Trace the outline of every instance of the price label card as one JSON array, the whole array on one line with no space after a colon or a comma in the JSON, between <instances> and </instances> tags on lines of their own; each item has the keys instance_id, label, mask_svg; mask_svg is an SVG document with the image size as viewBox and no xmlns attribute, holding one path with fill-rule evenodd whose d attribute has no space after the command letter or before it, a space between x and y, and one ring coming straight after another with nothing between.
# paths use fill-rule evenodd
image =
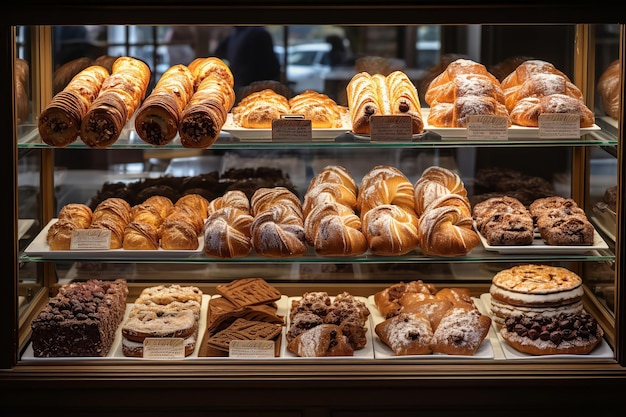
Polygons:
<instances>
[{"instance_id":1,"label":"price label card","mask_svg":"<svg viewBox=\"0 0 626 417\"><path fill-rule=\"evenodd\" d=\"M540 114L538 119L539 133L539 137L548 139L553 138L580 138L580 116L577 114Z\"/></svg>"},{"instance_id":2,"label":"price label card","mask_svg":"<svg viewBox=\"0 0 626 417\"><path fill-rule=\"evenodd\" d=\"M373 141L403 141L412 140L412 118L407 115L381 115L379 116L372 116L370 119L370 139Z\"/></svg>"},{"instance_id":3,"label":"price label card","mask_svg":"<svg viewBox=\"0 0 626 417\"><path fill-rule=\"evenodd\" d=\"M179 359L185 357L185 352L184 339L180 338L145 338L143 345L143 357L149 359Z\"/></svg>"},{"instance_id":4,"label":"price label card","mask_svg":"<svg viewBox=\"0 0 626 417\"><path fill-rule=\"evenodd\" d=\"M508 121L507 117L490 115L471 115L467 117L467 138L471 140L485 139L504 140L508 139Z\"/></svg>"},{"instance_id":5,"label":"price label card","mask_svg":"<svg viewBox=\"0 0 626 417\"><path fill-rule=\"evenodd\" d=\"M70 245L70 249L79 250L106 250L110 249L111 230L105 229L79 229L72 231L72 236Z\"/></svg>"},{"instance_id":6,"label":"price label card","mask_svg":"<svg viewBox=\"0 0 626 417\"><path fill-rule=\"evenodd\" d=\"M246 359L265 358L273 358L275 355L275 342L270 340L232 340L229 344L229 357L234 358Z\"/></svg>"},{"instance_id":7,"label":"price label card","mask_svg":"<svg viewBox=\"0 0 626 417\"><path fill-rule=\"evenodd\" d=\"M302 115L283 115L281 119L276 119L272 121L272 141L283 142L306 141L312 141L312 124L310 119L304 119Z\"/></svg>"}]
</instances>

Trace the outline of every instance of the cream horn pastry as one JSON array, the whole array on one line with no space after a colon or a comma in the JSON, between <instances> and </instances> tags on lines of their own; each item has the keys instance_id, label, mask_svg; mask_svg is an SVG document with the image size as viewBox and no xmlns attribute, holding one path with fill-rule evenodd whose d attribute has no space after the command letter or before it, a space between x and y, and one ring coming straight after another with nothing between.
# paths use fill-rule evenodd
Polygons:
<instances>
[{"instance_id":1,"label":"cream horn pastry","mask_svg":"<svg viewBox=\"0 0 626 417\"><path fill-rule=\"evenodd\" d=\"M201 82L208 77L222 80L223 81L232 88L234 85L234 77L230 69L224 61L216 57L199 57L192 61L188 66L188 67L191 72L194 79L194 89L197 89Z\"/></svg>"},{"instance_id":2,"label":"cream horn pastry","mask_svg":"<svg viewBox=\"0 0 626 417\"><path fill-rule=\"evenodd\" d=\"M80 133L81 138L86 145L93 148L106 148L113 144L119 137L124 127L138 108L144 98L151 75L149 67L143 61L130 57L120 57L114 62L111 75L104 81L98 97L94 101L82 121Z\"/></svg>"},{"instance_id":3,"label":"cream horn pastry","mask_svg":"<svg viewBox=\"0 0 626 417\"><path fill-rule=\"evenodd\" d=\"M227 115L234 103L235 95L233 88L227 83L219 78L207 77L200 84L184 110L179 128L179 133L182 146L188 148L206 148L212 145L217 139L222 127L226 121Z\"/></svg>"},{"instance_id":4,"label":"cream horn pastry","mask_svg":"<svg viewBox=\"0 0 626 417\"><path fill-rule=\"evenodd\" d=\"M194 92L194 80L190 70L185 65L179 64L171 67L163 73L152 92L145 100L137 112L135 119L135 131L140 138L147 143L158 146L165 145L171 142L178 133L178 127L184 109Z\"/></svg>"},{"instance_id":5,"label":"cream horn pastry","mask_svg":"<svg viewBox=\"0 0 626 417\"><path fill-rule=\"evenodd\" d=\"M48 145L58 147L65 147L76 141L80 133L81 123L89 108L98 95L105 79L109 76L109 72L103 67L99 66L90 66L77 74L63 90L56 94L42 112L38 122L38 129L42 140Z\"/></svg>"}]
</instances>

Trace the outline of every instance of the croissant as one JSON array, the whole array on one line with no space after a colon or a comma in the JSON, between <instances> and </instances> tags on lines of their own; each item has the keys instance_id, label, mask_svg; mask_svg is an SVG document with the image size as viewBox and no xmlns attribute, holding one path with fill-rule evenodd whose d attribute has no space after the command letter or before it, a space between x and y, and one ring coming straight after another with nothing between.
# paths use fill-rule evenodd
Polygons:
<instances>
[{"instance_id":1,"label":"croissant","mask_svg":"<svg viewBox=\"0 0 626 417\"><path fill-rule=\"evenodd\" d=\"M414 134L421 133L424 127L424 124L421 112L421 106L417 91L414 85L405 73L401 71L395 71L386 76L386 83L388 87L391 113L395 115L401 114L405 114L410 116L412 120L412 131Z\"/></svg>"},{"instance_id":2,"label":"croissant","mask_svg":"<svg viewBox=\"0 0 626 417\"><path fill-rule=\"evenodd\" d=\"M186 148L206 148L212 145L217 139L221 130L234 103L235 95L233 88L222 79L207 76L199 85L184 110L179 127L179 132L181 143Z\"/></svg>"},{"instance_id":3,"label":"croissant","mask_svg":"<svg viewBox=\"0 0 626 417\"><path fill-rule=\"evenodd\" d=\"M88 228L91 223L93 215L92 209L88 206L84 204L80 203L70 203L62 207L58 214L58 219L64 219L69 220L73 223L80 229L84 229Z\"/></svg>"},{"instance_id":4,"label":"croissant","mask_svg":"<svg viewBox=\"0 0 626 417\"><path fill-rule=\"evenodd\" d=\"M166 218L158 230L161 241L160 242L161 247L166 250L196 250L199 246L197 230L188 222L182 220Z\"/></svg>"},{"instance_id":5,"label":"croissant","mask_svg":"<svg viewBox=\"0 0 626 417\"><path fill-rule=\"evenodd\" d=\"M608 66L598 79L597 86L597 90L602 101L602 106L606 114L612 118L617 119L619 114L620 82L620 60L615 60Z\"/></svg>"},{"instance_id":6,"label":"croissant","mask_svg":"<svg viewBox=\"0 0 626 417\"><path fill-rule=\"evenodd\" d=\"M304 225L305 233L307 242L312 246L318 255L327 256L339 256L358 255L364 253L367 249L367 241L361 229L362 224L360 219L351 208L335 202L330 202L314 207L310 214L306 217Z\"/></svg>"},{"instance_id":7,"label":"croissant","mask_svg":"<svg viewBox=\"0 0 626 417\"><path fill-rule=\"evenodd\" d=\"M537 73L529 76L523 83L518 86L514 86L505 90L506 104L507 109L510 111L514 108L518 101L526 97L538 97L556 94L563 94L577 99L583 101L583 94L577 87L566 78L556 74L550 73Z\"/></svg>"},{"instance_id":8,"label":"croissant","mask_svg":"<svg viewBox=\"0 0 626 417\"><path fill-rule=\"evenodd\" d=\"M425 99L430 106L436 103L453 103L459 97L470 96L476 96L491 97L501 103L505 103L505 96L500 84L491 77L482 73L472 73L468 74L459 74L449 82L433 87L429 88L425 94Z\"/></svg>"},{"instance_id":9,"label":"croissant","mask_svg":"<svg viewBox=\"0 0 626 417\"><path fill-rule=\"evenodd\" d=\"M93 211L92 218L92 222L99 220L102 218L112 218L121 221L124 225L131 221L131 207L127 201L121 198L111 197L100 202Z\"/></svg>"},{"instance_id":10,"label":"croissant","mask_svg":"<svg viewBox=\"0 0 626 417\"><path fill-rule=\"evenodd\" d=\"M208 210L209 202L206 198L199 194L193 193L182 195L176 202L174 206L187 206L195 210L202 219L206 218L208 214Z\"/></svg>"},{"instance_id":11,"label":"croissant","mask_svg":"<svg viewBox=\"0 0 626 417\"><path fill-rule=\"evenodd\" d=\"M182 64L178 64L171 67L164 72L149 96L145 100L137 112L135 119L135 130L138 136L146 143L158 146L166 145L172 141L178 133L178 128L182 115L183 110L194 93L194 80L190 70Z\"/></svg>"},{"instance_id":12,"label":"croissant","mask_svg":"<svg viewBox=\"0 0 626 417\"><path fill-rule=\"evenodd\" d=\"M199 214L197 210L189 206L183 205L175 205L170 211L168 215L164 221L171 220L177 220L182 221L188 224L192 227L195 232L197 237L202 231L204 226L204 218Z\"/></svg>"},{"instance_id":13,"label":"croissant","mask_svg":"<svg viewBox=\"0 0 626 417\"><path fill-rule=\"evenodd\" d=\"M198 57L191 62L188 66L188 68L191 72L194 79L194 89L197 89L201 82L206 78L212 78L221 80L233 89L234 85L234 77L230 69L226 63L217 57Z\"/></svg>"},{"instance_id":14,"label":"croissant","mask_svg":"<svg viewBox=\"0 0 626 417\"><path fill-rule=\"evenodd\" d=\"M287 350L301 357L317 357L340 356L354 356L354 350L350 344L346 335L344 335L339 325L322 323L301 333L289 342L287 346Z\"/></svg>"},{"instance_id":15,"label":"croissant","mask_svg":"<svg viewBox=\"0 0 626 417\"><path fill-rule=\"evenodd\" d=\"M534 59L530 59L523 62L516 67L515 70L505 77L502 81L501 85L504 91L513 87L522 85L526 80L526 79L535 74L547 74L545 73L555 74L571 82L567 75L558 69L551 63L546 61Z\"/></svg>"},{"instance_id":16,"label":"croissant","mask_svg":"<svg viewBox=\"0 0 626 417\"><path fill-rule=\"evenodd\" d=\"M162 216L156 206L147 204L137 204L131 208L131 217L132 221L151 224L153 226L158 229L158 228L162 223L164 218Z\"/></svg>"},{"instance_id":17,"label":"croissant","mask_svg":"<svg viewBox=\"0 0 626 417\"><path fill-rule=\"evenodd\" d=\"M448 257L465 255L472 249L478 245L480 241L478 235L472 228L472 218L463 210L455 205L440 205L436 207L430 207L419 219L418 229L419 237L419 245L423 253L428 256L441 256Z\"/></svg>"},{"instance_id":18,"label":"croissant","mask_svg":"<svg viewBox=\"0 0 626 417\"><path fill-rule=\"evenodd\" d=\"M418 218L412 209L405 209L393 204L383 204L368 210L362 218L362 230L367 240L369 249L375 254L380 255L403 255L415 249L419 243L418 238Z\"/></svg>"},{"instance_id":19,"label":"croissant","mask_svg":"<svg viewBox=\"0 0 626 417\"><path fill-rule=\"evenodd\" d=\"M51 250L70 250L71 246L71 241L74 230L82 229L83 227L71 219L65 218L60 218L50 226L46 236L46 240Z\"/></svg>"},{"instance_id":20,"label":"croissant","mask_svg":"<svg viewBox=\"0 0 626 417\"><path fill-rule=\"evenodd\" d=\"M271 207L254 216L254 220L251 226L251 234L253 247L257 253L262 256L273 257L290 257L301 256L305 254L307 250L303 221L300 213L285 205L280 204Z\"/></svg>"},{"instance_id":21,"label":"croissant","mask_svg":"<svg viewBox=\"0 0 626 417\"><path fill-rule=\"evenodd\" d=\"M65 147L76 141L80 133L82 121L91 105L98 95L105 79L109 76L109 72L101 66L90 66L74 76L67 86L53 97L51 101L42 112L38 121L38 129L42 140L48 145L58 147Z\"/></svg>"},{"instance_id":22,"label":"croissant","mask_svg":"<svg viewBox=\"0 0 626 417\"><path fill-rule=\"evenodd\" d=\"M137 221L132 221L125 226L123 240L123 249L128 250L155 250L159 249L159 237L157 228L149 223Z\"/></svg>"},{"instance_id":23,"label":"croissant","mask_svg":"<svg viewBox=\"0 0 626 417\"><path fill-rule=\"evenodd\" d=\"M498 84L500 84L496 77L488 71L484 65L469 59L461 58L449 63L444 71L434 78L430 83L425 94L425 101L429 104L433 101L429 98L426 98L429 90L433 90L439 86L450 82L456 78L457 76L471 74L479 74L487 77Z\"/></svg>"},{"instance_id":24,"label":"croissant","mask_svg":"<svg viewBox=\"0 0 626 417\"><path fill-rule=\"evenodd\" d=\"M383 114L376 91L372 88L371 77L367 72L361 72L352 77L348 85L346 90L348 101L348 105L352 126L352 132L359 134L370 134L370 126L369 121L371 116Z\"/></svg>"},{"instance_id":25,"label":"croissant","mask_svg":"<svg viewBox=\"0 0 626 417\"><path fill-rule=\"evenodd\" d=\"M371 170L362 178L357 199L357 206L362 217L370 210L380 205L385 205L390 204L397 205L407 210L414 211L414 206L413 185L403 173L395 167L383 165L378 165Z\"/></svg>"},{"instance_id":26,"label":"croissant","mask_svg":"<svg viewBox=\"0 0 626 417\"><path fill-rule=\"evenodd\" d=\"M254 218L246 212L242 211L235 207L228 206L220 209L214 212L208 217L204 230L204 251L207 255L218 258L229 258L240 257L248 255L252 251L251 232L251 226Z\"/></svg>"},{"instance_id":27,"label":"croissant","mask_svg":"<svg viewBox=\"0 0 626 417\"><path fill-rule=\"evenodd\" d=\"M243 191L237 190L229 190L220 197L211 200L207 209L209 216L220 209L230 207L235 208L247 214L251 213L250 212L250 202L247 196Z\"/></svg>"},{"instance_id":28,"label":"croissant","mask_svg":"<svg viewBox=\"0 0 626 417\"><path fill-rule=\"evenodd\" d=\"M238 105L233 108L233 118L234 122L245 128L261 128L268 129L272 127L272 121L278 119L284 114L289 114L291 111L287 98L280 94L270 89L265 89L251 94L243 98Z\"/></svg>"},{"instance_id":29,"label":"croissant","mask_svg":"<svg viewBox=\"0 0 626 417\"><path fill-rule=\"evenodd\" d=\"M95 217L89 227L91 229L99 229L108 230L111 232L110 239L110 249L121 249L123 246L124 233L126 226L129 223L122 221L119 217L109 216L105 216L96 219Z\"/></svg>"},{"instance_id":30,"label":"croissant","mask_svg":"<svg viewBox=\"0 0 626 417\"><path fill-rule=\"evenodd\" d=\"M145 95L151 75L149 67L141 60L125 56L117 58L113 65L111 75L104 80L98 96L91 105L81 123L80 134L82 141L88 146L94 148L105 148L113 144L120 136L123 128L139 107Z\"/></svg>"},{"instance_id":31,"label":"croissant","mask_svg":"<svg viewBox=\"0 0 626 417\"><path fill-rule=\"evenodd\" d=\"M142 204L146 206L150 206L156 208L162 218L166 217L174 206L172 200L167 197L158 195L154 195L144 200Z\"/></svg>"},{"instance_id":32,"label":"croissant","mask_svg":"<svg viewBox=\"0 0 626 417\"><path fill-rule=\"evenodd\" d=\"M563 94L553 94L548 96L536 97L527 97L520 100L510 112L510 117L512 122L517 125L529 127L538 127L539 123L539 116L546 113L559 114L578 114L580 117L580 128L592 127L596 121L593 112L587 107L583 101Z\"/></svg>"}]
</instances>

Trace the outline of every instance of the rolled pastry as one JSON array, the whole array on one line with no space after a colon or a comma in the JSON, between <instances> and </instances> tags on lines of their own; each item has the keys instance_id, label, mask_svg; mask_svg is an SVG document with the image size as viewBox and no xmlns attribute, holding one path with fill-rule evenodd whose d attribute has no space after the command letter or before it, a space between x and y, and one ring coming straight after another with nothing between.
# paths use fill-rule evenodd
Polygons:
<instances>
[{"instance_id":1,"label":"rolled pastry","mask_svg":"<svg viewBox=\"0 0 626 417\"><path fill-rule=\"evenodd\" d=\"M158 146L166 145L172 141L178 133L178 127L185 107L194 93L194 81L190 70L182 64L178 64L171 67L162 75L152 92L143 103L139 109L135 118L135 129L138 136L147 143Z\"/></svg>"},{"instance_id":2,"label":"rolled pastry","mask_svg":"<svg viewBox=\"0 0 626 417\"><path fill-rule=\"evenodd\" d=\"M113 64L112 73L103 83L98 96L94 101L82 121L80 131L81 140L90 148L106 148L113 144L119 137L124 127L139 107L144 98L151 75L149 67L143 61L130 57L123 56L117 59Z\"/></svg>"},{"instance_id":3,"label":"rolled pastry","mask_svg":"<svg viewBox=\"0 0 626 417\"><path fill-rule=\"evenodd\" d=\"M82 121L89 108L98 95L105 79L109 76L109 72L103 67L99 66L90 66L77 74L64 89L55 95L40 115L38 123L38 129L42 140L48 145L58 147L65 147L76 141L79 135Z\"/></svg>"}]
</instances>

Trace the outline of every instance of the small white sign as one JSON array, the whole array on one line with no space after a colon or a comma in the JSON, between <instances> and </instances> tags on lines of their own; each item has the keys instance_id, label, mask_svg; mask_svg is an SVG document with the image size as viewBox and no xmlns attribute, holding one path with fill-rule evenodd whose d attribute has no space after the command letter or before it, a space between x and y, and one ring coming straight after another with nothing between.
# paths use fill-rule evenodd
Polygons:
<instances>
[{"instance_id":1,"label":"small white sign","mask_svg":"<svg viewBox=\"0 0 626 417\"><path fill-rule=\"evenodd\" d=\"M70 245L70 249L75 250L103 250L110 249L111 234L111 230L105 229L78 229L72 231L72 236Z\"/></svg>"},{"instance_id":2,"label":"small white sign","mask_svg":"<svg viewBox=\"0 0 626 417\"><path fill-rule=\"evenodd\" d=\"M408 115L377 115L370 117L370 139L373 141L403 141L412 140L412 118Z\"/></svg>"},{"instance_id":3,"label":"small white sign","mask_svg":"<svg viewBox=\"0 0 626 417\"><path fill-rule=\"evenodd\" d=\"M471 115L467 117L467 138L471 140L483 140L487 139L500 140L508 140L508 118L504 116L486 115Z\"/></svg>"},{"instance_id":4,"label":"small white sign","mask_svg":"<svg viewBox=\"0 0 626 417\"><path fill-rule=\"evenodd\" d=\"M275 355L275 342L270 340L232 340L229 344L229 357L234 358L246 359L265 358L273 358Z\"/></svg>"},{"instance_id":5,"label":"small white sign","mask_svg":"<svg viewBox=\"0 0 626 417\"><path fill-rule=\"evenodd\" d=\"M305 119L296 115L284 115L284 117L280 119L276 119L272 121L272 141L285 142L291 142L312 141L312 123L310 119Z\"/></svg>"},{"instance_id":6,"label":"small white sign","mask_svg":"<svg viewBox=\"0 0 626 417\"><path fill-rule=\"evenodd\" d=\"M553 138L580 138L580 116L577 114L551 114L545 113L539 115L538 123L539 131L539 137L548 139Z\"/></svg>"},{"instance_id":7,"label":"small white sign","mask_svg":"<svg viewBox=\"0 0 626 417\"><path fill-rule=\"evenodd\" d=\"M184 339L180 338L145 338L143 345L143 358L152 359L179 359L185 357L185 352Z\"/></svg>"}]
</instances>

